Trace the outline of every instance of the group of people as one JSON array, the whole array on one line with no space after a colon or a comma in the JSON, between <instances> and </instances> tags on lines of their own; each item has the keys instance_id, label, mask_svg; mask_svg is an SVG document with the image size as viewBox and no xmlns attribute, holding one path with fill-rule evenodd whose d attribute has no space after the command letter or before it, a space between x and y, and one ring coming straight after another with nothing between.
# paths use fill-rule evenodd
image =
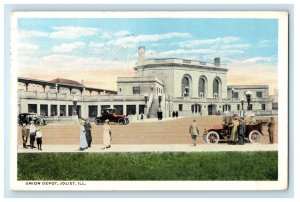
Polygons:
<instances>
[{"instance_id":1,"label":"group of people","mask_svg":"<svg viewBox=\"0 0 300 202\"><path fill-rule=\"evenodd\" d=\"M245 121L244 117L240 117L239 118L237 114L232 115L234 116L224 116L223 122L226 130L227 129L228 129L230 136L228 144L233 145L238 144L242 145L245 144L246 124L250 125L252 124L256 124L256 120L253 114L251 114L249 118ZM199 134L199 130L196 124L196 120L193 120L193 123L190 125L189 130L192 140L194 146L196 146L196 141L197 137ZM274 129L275 125L273 116L272 118L271 116L270 120L267 125L268 127L269 139L269 143L272 144L274 143Z\"/></svg>"},{"instance_id":2,"label":"group of people","mask_svg":"<svg viewBox=\"0 0 300 202\"><path fill-rule=\"evenodd\" d=\"M178 118L178 111L173 111L172 113L172 117L175 118L175 117Z\"/></svg>"},{"instance_id":3,"label":"group of people","mask_svg":"<svg viewBox=\"0 0 300 202\"><path fill-rule=\"evenodd\" d=\"M34 121L32 121L28 123L30 124L28 125L27 125L24 123L23 122L22 128L22 132L23 148L28 148L27 142L28 140L29 137L30 139L30 147L31 149L36 148L34 145L36 139L38 150L42 150L42 133L40 128L36 128Z\"/></svg>"},{"instance_id":4,"label":"group of people","mask_svg":"<svg viewBox=\"0 0 300 202\"><path fill-rule=\"evenodd\" d=\"M80 149L78 150L82 151L91 147L92 141L92 135L91 131L92 127L90 123L89 119L82 119L80 122ZM103 128L103 140L104 148L102 149L107 149L111 147L111 141L112 139L111 134L111 130L108 118L104 123Z\"/></svg>"}]
</instances>

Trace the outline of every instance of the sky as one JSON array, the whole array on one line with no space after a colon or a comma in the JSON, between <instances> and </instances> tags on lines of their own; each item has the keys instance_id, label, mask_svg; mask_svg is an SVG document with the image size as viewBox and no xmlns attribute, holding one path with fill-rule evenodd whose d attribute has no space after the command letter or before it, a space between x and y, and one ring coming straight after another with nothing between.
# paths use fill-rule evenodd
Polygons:
<instances>
[{"instance_id":1,"label":"sky","mask_svg":"<svg viewBox=\"0 0 300 202\"><path fill-rule=\"evenodd\" d=\"M146 59L155 58L180 58L212 62L214 57L221 57L221 63L225 64L228 69L228 85L255 84L269 85L271 94L277 89L278 51L278 21L274 19L239 19L221 18L217 19L209 18L133 18L127 19L121 18L18 18L18 76L46 80L51 80L55 78L63 78L81 81L87 86L116 90L116 77L134 76L133 68L137 59L137 50L139 46L146 46Z\"/></svg>"}]
</instances>

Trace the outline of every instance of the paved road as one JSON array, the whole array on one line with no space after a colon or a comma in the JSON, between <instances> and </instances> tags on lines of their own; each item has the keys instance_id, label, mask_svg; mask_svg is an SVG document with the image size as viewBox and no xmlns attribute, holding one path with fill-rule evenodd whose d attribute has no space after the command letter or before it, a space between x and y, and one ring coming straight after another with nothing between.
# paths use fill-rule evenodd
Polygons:
<instances>
[{"instance_id":1,"label":"paved road","mask_svg":"<svg viewBox=\"0 0 300 202\"><path fill-rule=\"evenodd\" d=\"M26 149L22 148L22 145L18 145L18 153L34 153L57 152L96 152L100 153L111 152L209 152L230 151L278 151L278 144L255 144L235 145L221 144L213 145L203 144L195 146L183 144L167 144L169 145L163 144L158 145L146 144L134 144L130 145L124 144L120 144L112 145L112 147L108 149L102 149L104 145L98 144L92 146L92 147L83 151L79 151L79 145L43 145L43 149L42 151L35 149L37 148L31 149L30 148Z\"/></svg>"},{"instance_id":2,"label":"paved road","mask_svg":"<svg viewBox=\"0 0 300 202\"><path fill-rule=\"evenodd\" d=\"M153 145L158 144L191 144L191 138L188 131L191 123L195 118L200 131L200 136L197 140L198 145L206 143L202 140L202 135L205 128L207 129L221 124L222 120L222 116L209 116L207 117L191 117L170 119L170 118L159 121L154 119L141 121L127 125L122 125L112 124L111 126L113 139L111 144L123 144L130 145L149 144ZM40 126L43 136L43 144L48 145L79 145L79 125L72 124L74 125L52 125ZM102 144L103 125L96 125L92 124L92 128L93 144L100 145ZM263 126L263 138L262 143L267 144L269 140L268 139L267 127ZM18 127L18 144L22 144L21 127ZM274 137L275 141L273 142L277 143L277 128L276 126Z\"/></svg>"}]
</instances>

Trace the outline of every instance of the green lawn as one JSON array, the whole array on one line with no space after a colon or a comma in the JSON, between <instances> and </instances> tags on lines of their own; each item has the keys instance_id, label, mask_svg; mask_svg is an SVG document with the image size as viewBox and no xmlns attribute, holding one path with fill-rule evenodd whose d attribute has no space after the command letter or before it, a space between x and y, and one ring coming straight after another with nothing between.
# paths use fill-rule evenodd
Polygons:
<instances>
[{"instance_id":1,"label":"green lawn","mask_svg":"<svg viewBox=\"0 0 300 202\"><path fill-rule=\"evenodd\" d=\"M37 153L22 153L18 154L18 180L277 180L278 176L278 152L205 152L197 153L172 152L154 153Z\"/></svg>"}]
</instances>

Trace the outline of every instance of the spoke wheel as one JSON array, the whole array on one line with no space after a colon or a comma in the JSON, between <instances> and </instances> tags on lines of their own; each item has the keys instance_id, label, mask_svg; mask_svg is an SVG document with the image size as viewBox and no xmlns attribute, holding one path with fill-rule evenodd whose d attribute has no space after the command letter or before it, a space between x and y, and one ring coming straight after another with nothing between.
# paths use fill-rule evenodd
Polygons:
<instances>
[{"instance_id":1,"label":"spoke wheel","mask_svg":"<svg viewBox=\"0 0 300 202\"><path fill-rule=\"evenodd\" d=\"M254 131L251 131L249 135L249 139L250 143L256 144L261 142L262 138L262 134L257 130L252 130Z\"/></svg>"},{"instance_id":2,"label":"spoke wheel","mask_svg":"<svg viewBox=\"0 0 300 202\"><path fill-rule=\"evenodd\" d=\"M206 138L206 143L211 144L216 144L218 143L220 138L218 133L214 131L209 131L211 132L207 133Z\"/></svg>"}]
</instances>

